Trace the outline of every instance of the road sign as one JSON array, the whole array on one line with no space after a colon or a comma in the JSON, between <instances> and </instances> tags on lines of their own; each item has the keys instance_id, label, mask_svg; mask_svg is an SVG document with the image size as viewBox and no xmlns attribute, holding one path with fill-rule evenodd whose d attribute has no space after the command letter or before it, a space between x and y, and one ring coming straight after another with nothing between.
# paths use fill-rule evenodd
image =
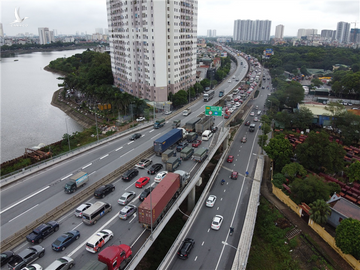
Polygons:
<instances>
[{"instance_id":1,"label":"road sign","mask_svg":"<svg viewBox=\"0 0 360 270\"><path fill-rule=\"evenodd\" d=\"M222 107L214 106L205 106L205 115L210 116L222 116Z\"/></svg>"}]
</instances>

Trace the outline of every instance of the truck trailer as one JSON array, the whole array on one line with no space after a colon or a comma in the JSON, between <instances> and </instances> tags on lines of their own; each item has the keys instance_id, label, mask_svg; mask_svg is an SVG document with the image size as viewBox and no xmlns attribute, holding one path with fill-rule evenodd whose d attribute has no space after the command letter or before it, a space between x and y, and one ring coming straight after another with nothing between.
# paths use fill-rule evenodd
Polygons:
<instances>
[{"instance_id":1,"label":"truck trailer","mask_svg":"<svg viewBox=\"0 0 360 270\"><path fill-rule=\"evenodd\" d=\"M189 120L191 121L186 122L185 127L185 128L187 132L191 132L195 131L195 127L196 123L200 121L202 119L197 117L196 118Z\"/></svg>"},{"instance_id":2,"label":"truck trailer","mask_svg":"<svg viewBox=\"0 0 360 270\"><path fill-rule=\"evenodd\" d=\"M197 162L202 162L208 155L208 149L201 147L203 148L198 148L193 155L193 159Z\"/></svg>"},{"instance_id":3,"label":"truck trailer","mask_svg":"<svg viewBox=\"0 0 360 270\"><path fill-rule=\"evenodd\" d=\"M89 178L87 173L85 172L79 172L70 178L70 181L65 184L64 188L64 192L69 194L74 192L80 187L86 184L87 181L88 183Z\"/></svg>"},{"instance_id":4,"label":"truck trailer","mask_svg":"<svg viewBox=\"0 0 360 270\"><path fill-rule=\"evenodd\" d=\"M176 170L181 164L181 159L176 157L172 157L168 159L166 163L166 170L170 172L172 172Z\"/></svg>"},{"instance_id":5,"label":"truck trailer","mask_svg":"<svg viewBox=\"0 0 360 270\"><path fill-rule=\"evenodd\" d=\"M195 124L195 129L197 133L201 134L206 130L210 130L214 123L214 117L212 116L204 116L200 121Z\"/></svg>"},{"instance_id":6,"label":"truck trailer","mask_svg":"<svg viewBox=\"0 0 360 270\"><path fill-rule=\"evenodd\" d=\"M156 155L159 156L164 152L170 147L174 144L183 139L183 134L182 130L178 129L173 129L171 130L159 138L154 141L154 150Z\"/></svg>"}]
</instances>

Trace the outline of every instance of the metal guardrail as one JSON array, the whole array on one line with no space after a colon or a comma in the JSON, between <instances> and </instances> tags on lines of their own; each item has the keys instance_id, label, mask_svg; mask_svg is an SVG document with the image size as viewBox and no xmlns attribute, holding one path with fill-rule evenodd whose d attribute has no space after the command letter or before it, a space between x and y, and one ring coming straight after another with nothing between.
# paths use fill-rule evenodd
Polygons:
<instances>
[{"instance_id":1,"label":"metal guardrail","mask_svg":"<svg viewBox=\"0 0 360 270\"><path fill-rule=\"evenodd\" d=\"M27 226L11 236L3 240L0 245L1 245L0 250L1 252L12 249L25 240L26 235L28 235L34 228L43 223L60 218L63 215L79 204L79 201L83 201L87 199L92 196L96 188L114 181L122 175L126 171L134 167L141 159L149 157L155 154L152 146L147 150L122 166L88 187L80 191L80 192L63 203L50 211Z\"/></svg>"}]
</instances>

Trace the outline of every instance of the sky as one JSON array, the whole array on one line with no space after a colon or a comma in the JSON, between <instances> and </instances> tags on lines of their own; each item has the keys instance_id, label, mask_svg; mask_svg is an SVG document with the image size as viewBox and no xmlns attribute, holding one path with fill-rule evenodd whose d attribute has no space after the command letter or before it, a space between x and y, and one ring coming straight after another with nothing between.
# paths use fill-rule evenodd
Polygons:
<instances>
[{"instance_id":1,"label":"sky","mask_svg":"<svg viewBox=\"0 0 360 270\"><path fill-rule=\"evenodd\" d=\"M317 29L319 35L323 29L336 30L337 23L341 21L352 23L350 28L354 28L356 21L356 26L360 29L360 0L353 1L341 0L336 1L322 0L244 0L198 0L198 36L206 35L208 29L215 29L217 36L233 36L234 21L239 19L246 20L268 20L272 21L270 35L274 35L276 26L280 24L284 25L284 36L296 36L299 28L310 29ZM89 34L95 33L95 28L107 28L107 19L106 0L1 0L1 22L3 26L4 33L9 36L13 36L26 32L38 35L38 27L47 27L51 30L56 29L58 34L72 35L81 32ZM14 9L20 7L20 18L29 17L22 22L22 27L11 26L11 22L15 21Z\"/></svg>"}]
</instances>

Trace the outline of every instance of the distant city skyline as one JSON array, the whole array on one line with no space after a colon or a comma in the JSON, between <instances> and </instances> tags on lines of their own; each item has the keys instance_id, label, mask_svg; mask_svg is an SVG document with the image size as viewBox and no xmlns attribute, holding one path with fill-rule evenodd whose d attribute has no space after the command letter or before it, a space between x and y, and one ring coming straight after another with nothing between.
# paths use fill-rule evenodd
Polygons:
<instances>
[{"instance_id":1,"label":"distant city skyline","mask_svg":"<svg viewBox=\"0 0 360 270\"><path fill-rule=\"evenodd\" d=\"M272 21L270 36L274 36L276 25L284 25L284 36L297 36L298 29L316 29L319 34L323 29L336 30L338 22L350 23L350 29L360 26L360 1L334 1L316 0L318 1L281 0L270 3L264 0L245 1L229 0L225 1L213 0L198 0L198 36L206 36L208 29L216 30L216 36L233 36L234 21L239 19L244 20L268 20ZM77 32L91 34L95 33L96 28L108 29L107 18L106 1L100 0L78 0L74 1L68 0L31 0L27 1L13 0L3 0L1 4L2 13L1 20L4 33L8 36L15 36L20 33L31 33L37 36L39 27L47 27L51 30L56 29L58 34L73 35ZM20 14L21 18L28 17L24 22L28 27L16 27L9 24L15 20L14 12L16 7L20 7Z\"/></svg>"}]
</instances>

